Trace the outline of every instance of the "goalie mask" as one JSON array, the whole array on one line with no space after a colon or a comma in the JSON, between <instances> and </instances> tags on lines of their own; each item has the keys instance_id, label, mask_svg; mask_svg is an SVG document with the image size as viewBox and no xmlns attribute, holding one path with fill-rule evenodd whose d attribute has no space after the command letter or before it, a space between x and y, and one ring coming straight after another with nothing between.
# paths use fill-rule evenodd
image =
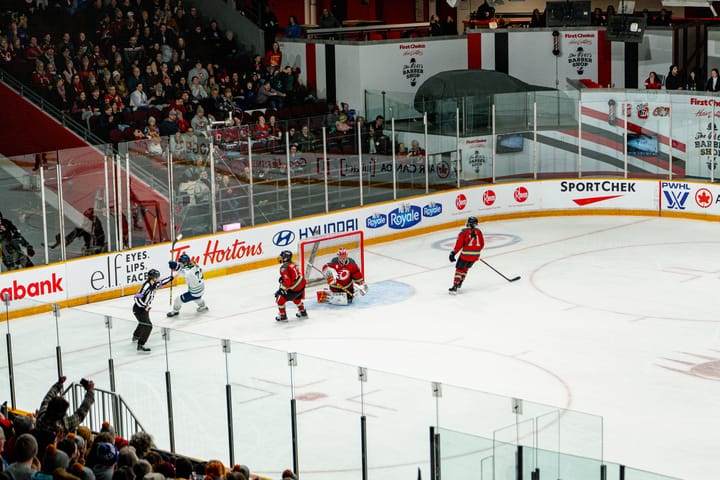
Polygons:
<instances>
[{"instance_id":1,"label":"goalie mask","mask_svg":"<svg viewBox=\"0 0 720 480\"><path fill-rule=\"evenodd\" d=\"M348 263L348 255L346 249L342 248L340 248L337 253L338 261L339 259L340 264L345 265Z\"/></svg>"},{"instance_id":2,"label":"goalie mask","mask_svg":"<svg viewBox=\"0 0 720 480\"><path fill-rule=\"evenodd\" d=\"M282 263L288 263L292 261L292 252L288 250L283 250L280 254L278 258L279 262Z\"/></svg>"}]
</instances>

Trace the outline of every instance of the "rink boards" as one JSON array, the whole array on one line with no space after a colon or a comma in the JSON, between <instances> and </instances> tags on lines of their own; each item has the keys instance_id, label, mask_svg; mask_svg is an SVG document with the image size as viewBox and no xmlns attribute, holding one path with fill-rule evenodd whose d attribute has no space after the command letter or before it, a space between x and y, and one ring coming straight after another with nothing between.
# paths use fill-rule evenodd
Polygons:
<instances>
[{"instance_id":1,"label":"rink boards","mask_svg":"<svg viewBox=\"0 0 720 480\"><path fill-rule=\"evenodd\" d=\"M650 215L682 217L715 221L720 219L720 185L674 181L603 178L530 181L487 185L415 197L320 215L266 224L250 228L181 240L172 253L168 243L154 245L6 273L0 276L0 298L9 298L8 317L16 317L50 310L50 305L73 306L135 293L151 268L159 269L163 275L169 273L167 261L187 252L205 270L206 278L274 264L280 251L287 249L296 252L301 241L316 236L362 230L368 245L462 225L468 216L478 216L481 222L504 218L517 218L551 215Z\"/></svg>"}]
</instances>

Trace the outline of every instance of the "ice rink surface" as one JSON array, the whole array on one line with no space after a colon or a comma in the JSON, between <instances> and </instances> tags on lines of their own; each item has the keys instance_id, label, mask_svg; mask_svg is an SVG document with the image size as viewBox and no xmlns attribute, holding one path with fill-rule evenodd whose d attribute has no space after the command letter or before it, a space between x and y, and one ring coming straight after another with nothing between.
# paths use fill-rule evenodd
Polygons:
<instances>
[{"instance_id":1,"label":"ice rink surface","mask_svg":"<svg viewBox=\"0 0 720 480\"><path fill-rule=\"evenodd\" d=\"M448 295L454 270L447 257L459 229L445 230L405 240L366 246L365 273L371 291L349 307L317 305L313 291L308 292L309 319L281 324L274 321L277 266L207 281L206 298L211 312L197 315L193 305L186 305L178 318L167 319L168 289L159 292L151 315L156 327L167 326L187 332L317 357L427 380L485 391L603 416L605 460L693 480L712 478L720 469L720 417L717 406L720 390L720 331L717 312L720 289L720 242L717 223L648 217L554 217L480 223L487 243L483 258L508 276L521 275L521 280L510 284L480 262L472 268L459 295ZM132 329L131 297L84 306L81 310L129 319L115 322L113 355L122 379L117 387L143 422L151 426L161 448L166 435L163 416L165 363L160 328L155 328L147 346L154 348L150 356L137 355L129 341ZM175 396L199 406L225 410L222 388L213 402L198 376L211 377L222 387L225 383L225 366L217 340L175 333L170 345L185 353L171 356ZM107 384L106 331L96 326L102 317L86 318L78 313L62 313L64 328L72 328L75 321L84 346L65 348L64 361L69 378L88 376ZM179 452L227 459L226 437L204 435L202 423L180 418L178 426L193 425L194 439L177 429ZM48 327L47 315L12 321L15 338L39 333ZM24 365L37 364L42 389L54 379L52 352L43 351L43 362L31 362L32 354L25 352ZM337 478L340 471L360 475L326 457L327 473L321 464L310 466L315 478ZM265 358L278 358L273 351L259 347L256 358L231 367L265 370ZM287 449L282 440L277 464L249 465L272 475L287 467ZM399 402L416 403L415 393L398 391L393 394ZM238 441L246 441L255 430L237 428ZM26 402L45 393L27 392L24 385L19 393ZM298 404L300 411L312 409L313 396ZM347 428L357 428L358 416L354 412ZM422 434L420 452L426 453L427 435ZM286 380L286 373L279 367L277 377ZM184 381L183 372L196 378ZM287 415L284 404L277 415Z\"/></svg>"}]
</instances>

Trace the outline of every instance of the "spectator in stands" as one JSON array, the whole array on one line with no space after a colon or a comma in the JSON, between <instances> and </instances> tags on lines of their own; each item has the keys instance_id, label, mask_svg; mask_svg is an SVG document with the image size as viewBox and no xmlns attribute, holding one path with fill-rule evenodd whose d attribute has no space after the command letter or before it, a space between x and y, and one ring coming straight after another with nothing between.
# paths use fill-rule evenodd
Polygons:
<instances>
[{"instance_id":1,"label":"spectator in stands","mask_svg":"<svg viewBox=\"0 0 720 480\"><path fill-rule=\"evenodd\" d=\"M210 75L207 69L203 67L202 62L199 58L195 63L195 66L188 72L187 77L189 83L194 83L194 77L197 77L199 85L205 86L208 82Z\"/></svg>"},{"instance_id":2,"label":"spectator in stands","mask_svg":"<svg viewBox=\"0 0 720 480\"><path fill-rule=\"evenodd\" d=\"M323 8L319 22L319 28L339 28L342 26L338 20L327 8Z\"/></svg>"},{"instance_id":3,"label":"spectator in stands","mask_svg":"<svg viewBox=\"0 0 720 480\"><path fill-rule=\"evenodd\" d=\"M199 78L193 75L190 87L190 91L193 101L199 102L203 100L208 97L207 91L200 82Z\"/></svg>"},{"instance_id":4,"label":"spectator in stands","mask_svg":"<svg viewBox=\"0 0 720 480\"><path fill-rule=\"evenodd\" d=\"M149 433L143 431L139 431L132 435L130 439L129 444L134 447L137 455L139 459L144 459L151 450L155 446L153 438Z\"/></svg>"},{"instance_id":5,"label":"spectator in stands","mask_svg":"<svg viewBox=\"0 0 720 480\"><path fill-rule=\"evenodd\" d=\"M139 64L144 61L145 55L145 47L138 42L138 38L135 34L129 37L127 45L123 49L123 58L124 62L128 65L132 65Z\"/></svg>"},{"instance_id":6,"label":"spectator in stands","mask_svg":"<svg viewBox=\"0 0 720 480\"><path fill-rule=\"evenodd\" d=\"M74 99L81 93L85 91L85 88L78 74L75 74L71 79L67 81L68 89L70 93L70 97Z\"/></svg>"},{"instance_id":7,"label":"spectator in stands","mask_svg":"<svg viewBox=\"0 0 720 480\"><path fill-rule=\"evenodd\" d=\"M179 127L177 119L177 110L169 110L168 117L163 120L160 126L160 132L163 137L174 135L175 133L179 132Z\"/></svg>"},{"instance_id":8,"label":"spectator in stands","mask_svg":"<svg viewBox=\"0 0 720 480\"><path fill-rule=\"evenodd\" d=\"M285 34L286 38L290 39L294 39L301 38L302 34L302 30L300 26L297 22L296 16L289 16L288 24L285 29Z\"/></svg>"},{"instance_id":9,"label":"spectator in stands","mask_svg":"<svg viewBox=\"0 0 720 480\"><path fill-rule=\"evenodd\" d=\"M160 140L161 136L159 127L158 127L156 118L153 116L149 116L145 129L144 134L147 138L151 139Z\"/></svg>"},{"instance_id":10,"label":"spectator in stands","mask_svg":"<svg viewBox=\"0 0 720 480\"><path fill-rule=\"evenodd\" d=\"M432 14L430 18L429 25L429 36L439 36L443 35L442 26L440 23L439 19L436 15Z\"/></svg>"},{"instance_id":11,"label":"spectator in stands","mask_svg":"<svg viewBox=\"0 0 720 480\"><path fill-rule=\"evenodd\" d=\"M51 85L52 77L45 69L45 64L41 61L36 61L36 70L32 73L31 82L32 87L39 93L42 95L46 94L49 92Z\"/></svg>"},{"instance_id":12,"label":"spectator in stands","mask_svg":"<svg viewBox=\"0 0 720 480\"><path fill-rule=\"evenodd\" d=\"M38 448L38 444L36 438L32 435L28 433L24 433L18 437L15 446L16 461L10 464L6 472L12 480L31 480L36 472L40 470L40 464L37 458Z\"/></svg>"},{"instance_id":13,"label":"spectator in stands","mask_svg":"<svg viewBox=\"0 0 720 480\"><path fill-rule=\"evenodd\" d=\"M678 65L671 65L667 76L665 80L665 86L666 90L683 90L684 86L683 78L681 77Z\"/></svg>"},{"instance_id":14,"label":"spectator in stands","mask_svg":"<svg viewBox=\"0 0 720 480\"><path fill-rule=\"evenodd\" d=\"M236 60L242 57L241 56L236 45L234 32L230 30L227 30L224 38L220 48L220 53L221 57L225 60Z\"/></svg>"},{"instance_id":15,"label":"spectator in stands","mask_svg":"<svg viewBox=\"0 0 720 480\"><path fill-rule=\"evenodd\" d=\"M131 74L126 81L128 89L131 91L135 91L136 87L138 83L146 84L146 79L142 76L140 68L136 65L132 67Z\"/></svg>"},{"instance_id":16,"label":"spectator in stands","mask_svg":"<svg viewBox=\"0 0 720 480\"><path fill-rule=\"evenodd\" d=\"M75 432L80 424L88 414L95 400L94 387L94 382L90 380L85 380L80 382L85 390L85 394L83 400L78 408L70 415L66 414L70 405L66 399L62 397L63 385L66 380L66 376L60 376L57 382L53 384L41 402L36 421L36 430L40 432L45 432L51 435L49 443L53 441L55 435L59 428L64 433Z\"/></svg>"},{"instance_id":17,"label":"spectator in stands","mask_svg":"<svg viewBox=\"0 0 720 480\"><path fill-rule=\"evenodd\" d=\"M378 115L375 120L375 121L371 123L374 131L375 140L381 144L382 148L378 153L385 153L384 143L387 141L387 137L384 134L384 118L382 115Z\"/></svg>"},{"instance_id":18,"label":"spectator in stands","mask_svg":"<svg viewBox=\"0 0 720 480\"><path fill-rule=\"evenodd\" d=\"M266 69L263 63L262 55L257 54L253 56L252 66L251 66L250 73L256 73L259 75L263 75L266 73Z\"/></svg>"},{"instance_id":19,"label":"spectator in stands","mask_svg":"<svg viewBox=\"0 0 720 480\"><path fill-rule=\"evenodd\" d=\"M121 112L125 107L122 98L116 90L116 86L111 84L107 87L107 91L105 95L104 94L105 104L113 106L114 112Z\"/></svg>"},{"instance_id":20,"label":"spectator in stands","mask_svg":"<svg viewBox=\"0 0 720 480\"><path fill-rule=\"evenodd\" d=\"M242 96L242 104L244 111L255 107L256 103L257 95L252 80L248 80L245 85L242 91L241 98Z\"/></svg>"},{"instance_id":21,"label":"spectator in stands","mask_svg":"<svg viewBox=\"0 0 720 480\"><path fill-rule=\"evenodd\" d=\"M529 26L531 28L541 28L546 26L545 18L543 14L539 9L535 8L532 13L531 20ZM599 12L602 18L602 11L600 8L596 8L596 12Z\"/></svg>"},{"instance_id":22,"label":"spectator in stands","mask_svg":"<svg viewBox=\"0 0 720 480\"><path fill-rule=\"evenodd\" d=\"M411 145L406 156L409 157L424 157L425 155L425 150L420 147L419 142L418 140L414 139L412 140L411 141Z\"/></svg>"},{"instance_id":23,"label":"spectator in stands","mask_svg":"<svg viewBox=\"0 0 720 480\"><path fill-rule=\"evenodd\" d=\"M615 15L616 13L615 9L613 5L608 5L605 16L606 20Z\"/></svg>"},{"instance_id":24,"label":"spectator in stands","mask_svg":"<svg viewBox=\"0 0 720 480\"><path fill-rule=\"evenodd\" d=\"M199 106L196 110L195 115L192 119L190 123L194 131L200 133L204 133L209 131L210 127L210 123L213 119L205 116L205 112L203 106Z\"/></svg>"},{"instance_id":25,"label":"spectator in stands","mask_svg":"<svg viewBox=\"0 0 720 480\"><path fill-rule=\"evenodd\" d=\"M449 15L446 20L444 24L442 24L442 31L443 35L450 36L457 36L458 32L457 25L454 18Z\"/></svg>"},{"instance_id":26,"label":"spectator in stands","mask_svg":"<svg viewBox=\"0 0 720 480\"><path fill-rule=\"evenodd\" d=\"M165 77L162 83L155 84L153 96L149 100L150 106L163 107L171 103L170 98L175 98L174 88L171 81L169 77Z\"/></svg>"},{"instance_id":27,"label":"spectator in stands","mask_svg":"<svg viewBox=\"0 0 720 480\"><path fill-rule=\"evenodd\" d=\"M314 151L315 147L315 143L316 139L314 134L310 131L309 127L306 122L302 126L299 132L296 133L291 139L292 142L298 144L299 149L304 152L310 152Z\"/></svg>"},{"instance_id":28,"label":"spectator in stands","mask_svg":"<svg viewBox=\"0 0 720 480\"><path fill-rule=\"evenodd\" d=\"M487 0L484 0L480 7L476 10L475 15L475 19L481 21L485 20L489 20L493 18L495 14L495 9L488 4Z\"/></svg>"},{"instance_id":29,"label":"spectator in stands","mask_svg":"<svg viewBox=\"0 0 720 480\"><path fill-rule=\"evenodd\" d=\"M606 19L603 12L601 8L597 7L593 11L590 18L592 26L602 26L607 24ZM535 15L535 11L533 11L533 18ZM531 22L531 27L533 26ZM536 9L539 12L540 11Z\"/></svg>"},{"instance_id":30,"label":"spectator in stands","mask_svg":"<svg viewBox=\"0 0 720 480\"><path fill-rule=\"evenodd\" d=\"M144 90L144 86L143 83L138 83L135 90L130 94L129 104L132 110L146 110L150 108L151 102L155 100L155 96L148 97Z\"/></svg>"},{"instance_id":31,"label":"spectator in stands","mask_svg":"<svg viewBox=\"0 0 720 480\"><path fill-rule=\"evenodd\" d=\"M93 113L86 95L85 91L80 91L75 98L71 109L71 113L74 119L78 121L87 122L89 118L93 116Z\"/></svg>"},{"instance_id":32,"label":"spectator in stands","mask_svg":"<svg viewBox=\"0 0 720 480\"><path fill-rule=\"evenodd\" d=\"M120 123L115 111L114 112L113 106L109 104L104 104L104 111L98 122L97 133L103 140L109 141L110 137L110 132L118 128Z\"/></svg>"},{"instance_id":33,"label":"spectator in stands","mask_svg":"<svg viewBox=\"0 0 720 480\"><path fill-rule=\"evenodd\" d=\"M695 91L704 89L703 87L699 70L695 66L690 72L685 87L686 90Z\"/></svg>"},{"instance_id":34,"label":"spectator in stands","mask_svg":"<svg viewBox=\"0 0 720 480\"><path fill-rule=\"evenodd\" d=\"M72 59L68 59L65 63L65 67L62 71L63 78L68 86L72 81L73 77L77 75L79 80L79 71L75 67Z\"/></svg>"},{"instance_id":35,"label":"spectator in stands","mask_svg":"<svg viewBox=\"0 0 720 480\"><path fill-rule=\"evenodd\" d=\"M276 110L281 108L283 104L283 98L287 95L272 88L270 81L266 81L258 91L255 103L257 107L264 107L268 106Z\"/></svg>"},{"instance_id":36,"label":"spectator in stands","mask_svg":"<svg viewBox=\"0 0 720 480\"><path fill-rule=\"evenodd\" d=\"M66 452L59 450L53 442L45 446L42 458L41 469L39 473L35 475L33 480L52 480L56 469L66 471L70 464L70 459Z\"/></svg>"},{"instance_id":37,"label":"spectator in stands","mask_svg":"<svg viewBox=\"0 0 720 480\"><path fill-rule=\"evenodd\" d=\"M655 72L651 71L648 77L645 81L645 88L648 89L661 89L662 85Z\"/></svg>"},{"instance_id":38,"label":"spectator in stands","mask_svg":"<svg viewBox=\"0 0 720 480\"><path fill-rule=\"evenodd\" d=\"M66 112L70 111L72 106L72 102L70 98L66 89L65 82L63 78L57 78L55 81L54 88L51 90L49 99L51 103L57 107L60 111Z\"/></svg>"},{"instance_id":39,"label":"spectator in stands","mask_svg":"<svg viewBox=\"0 0 720 480\"><path fill-rule=\"evenodd\" d=\"M705 89L707 91L715 92L720 91L720 74L717 68L713 68L711 71L711 75L706 84Z\"/></svg>"},{"instance_id":40,"label":"spectator in stands","mask_svg":"<svg viewBox=\"0 0 720 480\"><path fill-rule=\"evenodd\" d=\"M4 36L0 40L0 65L6 68L13 62L15 56L13 47Z\"/></svg>"},{"instance_id":41,"label":"spectator in stands","mask_svg":"<svg viewBox=\"0 0 720 480\"><path fill-rule=\"evenodd\" d=\"M96 480L112 480L116 465L119 458L119 452L113 443L109 442L99 442L95 441L91 447L88 457L88 464L92 470Z\"/></svg>"},{"instance_id":42,"label":"spectator in stands","mask_svg":"<svg viewBox=\"0 0 720 480\"><path fill-rule=\"evenodd\" d=\"M352 126L348 122L348 118L346 114L342 112L340 112L337 119L335 123L335 132L346 133L352 131Z\"/></svg>"},{"instance_id":43,"label":"spectator in stands","mask_svg":"<svg viewBox=\"0 0 720 480\"><path fill-rule=\"evenodd\" d=\"M31 36L29 45L25 49L24 53L27 60L32 61L38 60L43 53L43 51L40 47L38 42L38 38L35 36Z\"/></svg>"},{"instance_id":44,"label":"spectator in stands","mask_svg":"<svg viewBox=\"0 0 720 480\"><path fill-rule=\"evenodd\" d=\"M274 71L279 70L282 64L283 53L281 52L280 47L278 42L273 42L271 49L266 52L264 64L266 68L268 73L272 74Z\"/></svg>"},{"instance_id":45,"label":"spectator in stands","mask_svg":"<svg viewBox=\"0 0 720 480\"><path fill-rule=\"evenodd\" d=\"M269 125L267 125L265 117L262 115L260 115L257 122L253 128L253 141L258 142L265 144L269 141L270 130Z\"/></svg>"},{"instance_id":46,"label":"spectator in stands","mask_svg":"<svg viewBox=\"0 0 720 480\"><path fill-rule=\"evenodd\" d=\"M101 115L104 111L105 104L104 99L101 95L100 88L96 86L96 87L92 89L90 95L88 99L89 107L92 112L93 116Z\"/></svg>"}]
</instances>

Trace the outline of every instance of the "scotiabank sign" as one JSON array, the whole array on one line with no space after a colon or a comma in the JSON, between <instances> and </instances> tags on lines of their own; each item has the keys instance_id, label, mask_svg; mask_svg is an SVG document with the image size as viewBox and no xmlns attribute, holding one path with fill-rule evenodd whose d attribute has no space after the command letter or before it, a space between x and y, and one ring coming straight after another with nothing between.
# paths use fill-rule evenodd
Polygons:
<instances>
[{"instance_id":1,"label":"scotiabank sign","mask_svg":"<svg viewBox=\"0 0 720 480\"><path fill-rule=\"evenodd\" d=\"M54 272L47 278L34 281L25 282L14 279L11 285L3 285L0 289L0 299L4 299L7 294L8 300L13 301L21 300L27 298L34 298L47 296L53 294L64 293L63 282L63 277Z\"/></svg>"}]
</instances>

